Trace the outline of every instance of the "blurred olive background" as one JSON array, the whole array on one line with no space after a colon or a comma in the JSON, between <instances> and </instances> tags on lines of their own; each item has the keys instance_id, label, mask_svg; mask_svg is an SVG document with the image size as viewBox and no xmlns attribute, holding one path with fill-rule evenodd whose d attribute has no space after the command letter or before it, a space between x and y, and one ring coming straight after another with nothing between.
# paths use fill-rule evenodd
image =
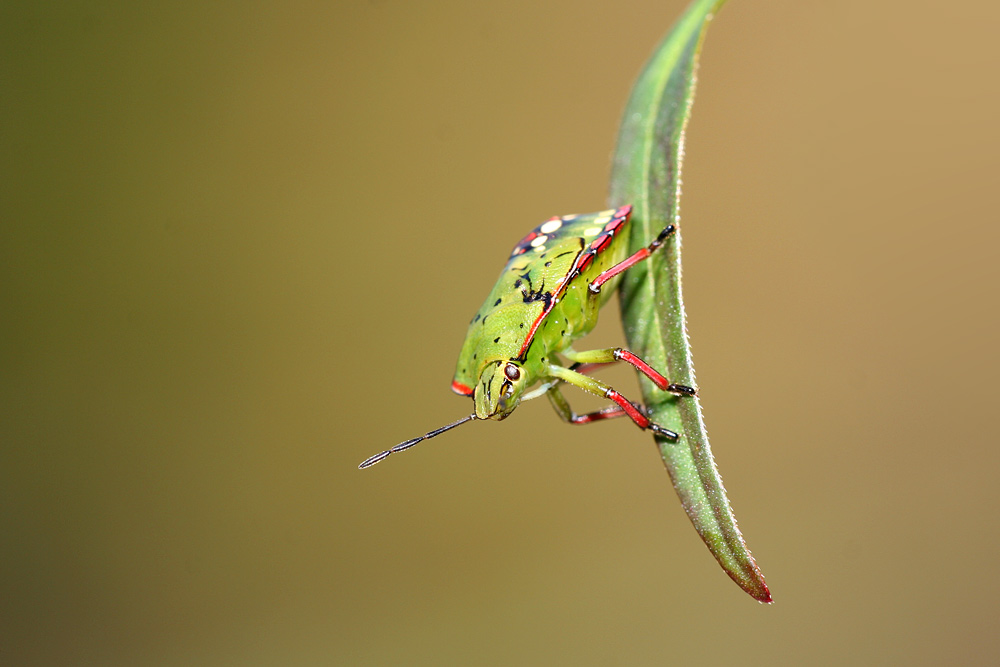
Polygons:
<instances>
[{"instance_id":1,"label":"blurred olive background","mask_svg":"<svg viewBox=\"0 0 1000 667\"><path fill-rule=\"evenodd\" d=\"M544 401L526 404L505 423L474 423L362 473L355 468L364 457L466 414L470 406L447 389L466 326L518 237L549 216L602 209L619 114L639 68L686 2L343 2L0 5L0 222L2 324L0 661L8 665L633 664L995 664L998 658L997 340L1000 10L994 3L805 2L734 0L716 17L705 45L684 170L685 287L698 377L716 456L743 531L777 600L771 607L755 604L720 570L684 516L650 438L622 420L576 429L561 424ZM611 346L623 339L612 305L592 343ZM631 372L607 376L637 395Z\"/></svg>"}]
</instances>

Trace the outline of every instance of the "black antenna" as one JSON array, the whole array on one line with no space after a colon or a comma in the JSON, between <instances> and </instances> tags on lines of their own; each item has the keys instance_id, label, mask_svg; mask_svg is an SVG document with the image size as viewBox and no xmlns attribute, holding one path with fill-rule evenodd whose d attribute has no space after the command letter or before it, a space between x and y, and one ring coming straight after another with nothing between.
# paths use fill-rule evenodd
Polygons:
<instances>
[{"instance_id":1,"label":"black antenna","mask_svg":"<svg viewBox=\"0 0 1000 667\"><path fill-rule=\"evenodd\" d=\"M405 450L415 445L424 440L432 438L460 425L475 419L477 414L473 413L452 423L427 433L425 435L409 440L405 441L387 450L373 456L367 459L359 465L359 469L364 469L370 467L388 457L390 454Z\"/></svg>"}]
</instances>

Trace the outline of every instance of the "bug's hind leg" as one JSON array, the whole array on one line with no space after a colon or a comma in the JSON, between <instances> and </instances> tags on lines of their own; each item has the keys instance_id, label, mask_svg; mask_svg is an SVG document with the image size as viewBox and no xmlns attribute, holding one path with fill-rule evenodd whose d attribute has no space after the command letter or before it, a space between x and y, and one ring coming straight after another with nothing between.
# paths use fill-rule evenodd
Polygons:
<instances>
[{"instance_id":1,"label":"bug's hind leg","mask_svg":"<svg viewBox=\"0 0 1000 667\"><path fill-rule=\"evenodd\" d=\"M646 259L654 252L662 246L666 240L676 232L676 227L672 224L668 224L660 233L652 243L636 252L621 262L609 268L596 277L589 285L590 292L598 294L605 283L632 266Z\"/></svg>"},{"instance_id":2,"label":"bug's hind leg","mask_svg":"<svg viewBox=\"0 0 1000 667\"><path fill-rule=\"evenodd\" d=\"M661 389L679 396L697 396L696 388L669 382L669 380L650 366L643 360L629 350L622 348L607 348L580 352L565 349L562 354L567 358L579 364L603 364L623 361L631 365L642 373Z\"/></svg>"},{"instance_id":3,"label":"bug's hind leg","mask_svg":"<svg viewBox=\"0 0 1000 667\"><path fill-rule=\"evenodd\" d=\"M625 416L626 414L623 408L616 404L597 411L578 415L574 412L558 386L551 386L546 394L558 415L565 421L572 424L586 424L596 421Z\"/></svg>"},{"instance_id":4,"label":"bug's hind leg","mask_svg":"<svg viewBox=\"0 0 1000 667\"><path fill-rule=\"evenodd\" d=\"M560 366L550 365L547 369L550 376L566 382L595 395L609 399L615 403L621 411L643 430L648 430L675 441L679 439L679 434L650 421L640 407L630 401L610 386L594 378ZM609 418L617 415L615 408L609 408L607 416L601 418ZM560 408L556 406L557 413Z\"/></svg>"}]
</instances>

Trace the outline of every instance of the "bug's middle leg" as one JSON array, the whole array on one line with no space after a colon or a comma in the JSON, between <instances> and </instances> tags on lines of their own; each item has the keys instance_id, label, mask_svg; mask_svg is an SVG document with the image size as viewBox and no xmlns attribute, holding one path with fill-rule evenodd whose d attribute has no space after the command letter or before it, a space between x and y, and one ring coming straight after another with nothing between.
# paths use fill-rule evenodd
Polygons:
<instances>
[{"instance_id":1,"label":"bug's middle leg","mask_svg":"<svg viewBox=\"0 0 1000 667\"><path fill-rule=\"evenodd\" d=\"M642 373L661 389L679 396L693 396L697 395L696 389L688 386L669 382L669 380L650 366L642 359L627 349L621 348L607 348L580 352L565 350L561 353L567 358L579 364L603 364L623 361L631 365Z\"/></svg>"},{"instance_id":2,"label":"bug's middle leg","mask_svg":"<svg viewBox=\"0 0 1000 667\"><path fill-rule=\"evenodd\" d=\"M678 434L651 421L638 406L627 399L609 385L594 378L560 366L550 365L547 368L549 376L563 381L595 395L610 399L620 407L622 412L626 415L641 429L648 430L675 441L679 439ZM559 412L559 406L555 407Z\"/></svg>"}]
</instances>

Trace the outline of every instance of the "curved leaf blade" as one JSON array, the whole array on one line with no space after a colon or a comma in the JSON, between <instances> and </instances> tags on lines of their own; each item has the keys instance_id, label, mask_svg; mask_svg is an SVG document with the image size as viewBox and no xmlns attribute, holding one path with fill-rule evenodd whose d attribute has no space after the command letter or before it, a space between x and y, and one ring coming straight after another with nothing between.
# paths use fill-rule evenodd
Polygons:
<instances>
[{"instance_id":1,"label":"curved leaf blade","mask_svg":"<svg viewBox=\"0 0 1000 667\"><path fill-rule=\"evenodd\" d=\"M698 56L710 19L726 0L695 0L660 44L634 85L620 128L611 177L610 205L633 204L630 247L634 251L648 244L668 222L679 223L680 174L685 130L693 99ZM658 447L686 513L721 566L746 592L761 602L772 602L762 574L741 536L710 448L699 398L674 398L660 391L640 374L644 400L654 421L681 434L678 443L658 438ZM680 229L663 249L625 273L620 290L623 321L630 348L655 368L665 369L672 382L696 387L689 342L687 337L681 287Z\"/></svg>"}]
</instances>

